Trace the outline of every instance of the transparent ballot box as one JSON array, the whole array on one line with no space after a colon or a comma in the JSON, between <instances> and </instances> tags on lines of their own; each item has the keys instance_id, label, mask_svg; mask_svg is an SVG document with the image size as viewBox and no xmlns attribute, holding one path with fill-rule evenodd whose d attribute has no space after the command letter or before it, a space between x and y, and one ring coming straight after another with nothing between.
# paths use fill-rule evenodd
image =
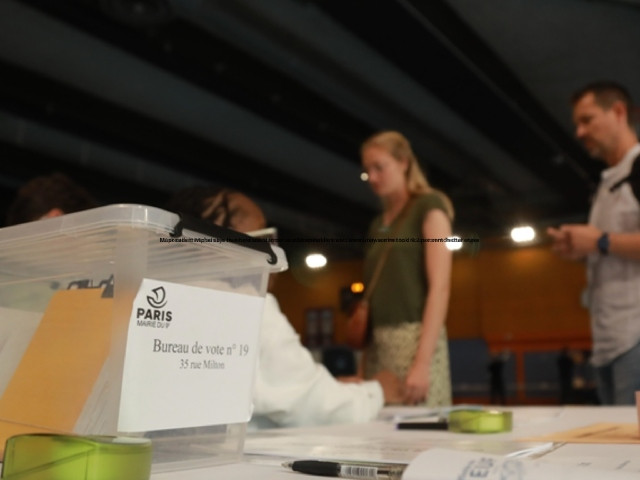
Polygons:
<instances>
[{"instance_id":1,"label":"transparent ballot box","mask_svg":"<svg viewBox=\"0 0 640 480\"><path fill-rule=\"evenodd\" d=\"M247 422L251 414L251 396L263 302L270 273L287 269L285 253L273 244L152 207L137 205L115 205L0 229L0 446L12 435L39 432L144 437L152 439L154 472L234 461L241 456Z\"/></svg>"}]
</instances>

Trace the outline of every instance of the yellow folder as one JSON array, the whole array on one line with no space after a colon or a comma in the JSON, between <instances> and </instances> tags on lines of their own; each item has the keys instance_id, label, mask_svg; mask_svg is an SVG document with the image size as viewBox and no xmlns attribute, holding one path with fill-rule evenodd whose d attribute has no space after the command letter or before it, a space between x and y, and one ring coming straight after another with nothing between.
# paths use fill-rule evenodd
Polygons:
<instances>
[{"instance_id":1,"label":"yellow folder","mask_svg":"<svg viewBox=\"0 0 640 480\"><path fill-rule=\"evenodd\" d=\"M109 353L112 323L113 298L102 298L103 289L88 288L60 291L53 296L33 337L0 400L0 449L4 448L5 441L10 436L22 433L45 432L72 433Z\"/></svg>"}]
</instances>

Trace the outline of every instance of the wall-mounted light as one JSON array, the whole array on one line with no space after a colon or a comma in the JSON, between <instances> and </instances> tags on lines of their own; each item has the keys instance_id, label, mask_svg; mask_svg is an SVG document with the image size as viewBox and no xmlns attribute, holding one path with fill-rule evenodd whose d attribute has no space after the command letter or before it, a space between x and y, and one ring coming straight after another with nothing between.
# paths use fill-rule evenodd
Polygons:
<instances>
[{"instance_id":1,"label":"wall-mounted light","mask_svg":"<svg viewBox=\"0 0 640 480\"><path fill-rule=\"evenodd\" d=\"M327 258L323 255L319 253L308 254L305 259L305 263L309 268L316 269L324 267L327 263Z\"/></svg>"},{"instance_id":2,"label":"wall-mounted light","mask_svg":"<svg viewBox=\"0 0 640 480\"><path fill-rule=\"evenodd\" d=\"M446 242L445 243L446 248L451 251L456 251L461 249L463 245L463 243L460 237L458 236L450 236L452 237L448 237Z\"/></svg>"},{"instance_id":3,"label":"wall-mounted light","mask_svg":"<svg viewBox=\"0 0 640 480\"><path fill-rule=\"evenodd\" d=\"M360 175L360 179L364 182L368 181L369 177L368 173L366 172L362 172Z\"/></svg>"},{"instance_id":4,"label":"wall-mounted light","mask_svg":"<svg viewBox=\"0 0 640 480\"><path fill-rule=\"evenodd\" d=\"M355 294L362 293L364 290L364 284L361 282L355 282L350 285L350 291Z\"/></svg>"},{"instance_id":5,"label":"wall-mounted light","mask_svg":"<svg viewBox=\"0 0 640 480\"><path fill-rule=\"evenodd\" d=\"M518 227L514 227L511 231L511 237L514 242L518 243L529 242L535 239L536 233L534 229L530 226L520 226Z\"/></svg>"}]
</instances>

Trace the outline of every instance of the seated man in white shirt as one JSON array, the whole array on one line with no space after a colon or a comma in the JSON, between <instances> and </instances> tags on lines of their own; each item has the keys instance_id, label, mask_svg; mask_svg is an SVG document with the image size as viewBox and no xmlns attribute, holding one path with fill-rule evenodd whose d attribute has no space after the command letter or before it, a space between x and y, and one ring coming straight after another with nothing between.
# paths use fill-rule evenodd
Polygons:
<instances>
[{"instance_id":1,"label":"seated man in white shirt","mask_svg":"<svg viewBox=\"0 0 640 480\"><path fill-rule=\"evenodd\" d=\"M310 353L300 342L299 337L281 310L275 297L267 292L260 336L260 347L253 398L254 412L250 425L259 428L279 426L285 427L360 422L365 422L375 418L385 403L401 403L400 381L391 372L381 372L374 381L352 382L341 382L334 378L324 366L315 362ZM212 187L194 187L177 193L169 203L168 208L174 211L210 220L217 224L246 233L262 229L266 226L265 218L260 208L246 196L238 192L216 189Z\"/></svg>"}]
</instances>

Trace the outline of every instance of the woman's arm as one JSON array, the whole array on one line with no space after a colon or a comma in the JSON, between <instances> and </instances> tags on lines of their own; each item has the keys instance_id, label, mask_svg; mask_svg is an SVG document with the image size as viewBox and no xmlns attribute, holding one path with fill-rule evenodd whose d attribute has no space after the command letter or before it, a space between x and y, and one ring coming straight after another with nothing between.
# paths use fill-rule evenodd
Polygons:
<instances>
[{"instance_id":1,"label":"woman's arm","mask_svg":"<svg viewBox=\"0 0 640 480\"><path fill-rule=\"evenodd\" d=\"M405 403L412 404L424 401L428 395L430 362L436 347L438 336L446 318L449 300L452 263L452 252L447 249L444 242L434 241L426 241L424 245L425 251L425 269L428 285L428 290L422 317L422 329L418 347L413 363L408 372L406 380ZM423 222L422 229L423 238L428 240L446 238L451 237L451 224L447 215L441 209L433 209L427 213Z\"/></svg>"}]
</instances>

